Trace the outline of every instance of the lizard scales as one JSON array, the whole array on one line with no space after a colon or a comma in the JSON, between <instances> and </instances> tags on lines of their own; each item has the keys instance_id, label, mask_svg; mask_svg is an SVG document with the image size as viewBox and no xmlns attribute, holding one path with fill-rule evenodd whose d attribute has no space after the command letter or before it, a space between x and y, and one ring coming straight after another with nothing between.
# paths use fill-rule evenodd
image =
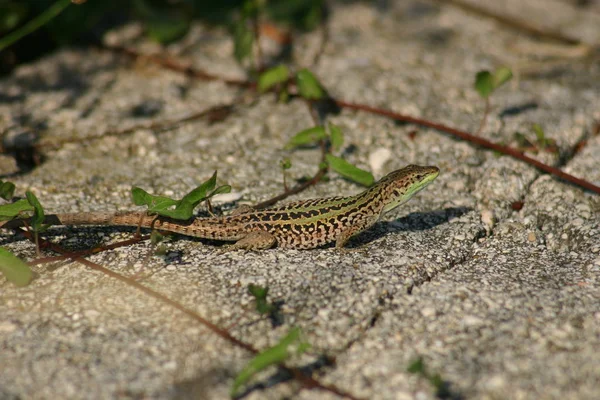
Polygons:
<instances>
[{"instance_id":1,"label":"lizard scales","mask_svg":"<svg viewBox=\"0 0 600 400\"><path fill-rule=\"evenodd\" d=\"M200 218L184 221L150 215L144 212L58 214L48 218L48 222L60 225L85 225L130 226L162 230L200 238L228 241L236 241L233 248L254 249L263 249L276 246L283 248L308 249L322 246L335 241L336 247L343 247L351 237L367 229L377 222L382 214L404 203L438 176L439 168L432 166L411 165L390 173L365 191L354 196L326 198L298 201L262 210L249 210L222 217ZM0 227L14 227L14 220L6 223Z\"/></svg>"}]
</instances>

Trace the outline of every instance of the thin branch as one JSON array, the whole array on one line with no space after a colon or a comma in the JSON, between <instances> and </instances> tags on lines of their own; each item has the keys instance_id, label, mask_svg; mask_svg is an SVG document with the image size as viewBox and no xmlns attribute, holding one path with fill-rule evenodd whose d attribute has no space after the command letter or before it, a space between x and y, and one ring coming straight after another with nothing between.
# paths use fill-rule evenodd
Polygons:
<instances>
[{"instance_id":1,"label":"thin branch","mask_svg":"<svg viewBox=\"0 0 600 400\"><path fill-rule=\"evenodd\" d=\"M113 250L117 248L133 245L138 243L149 239L151 235L143 235L145 236L140 236L130 239L107 245L104 245L81 251L75 252L71 252L67 255L56 256L39 258L35 260L28 262L28 265L33 266L35 265L65 260L70 259L75 256L80 257L86 256L109 250Z\"/></svg>"},{"instance_id":2,"label":"thin branch","mask_svg":"<svg viewBox=\"0 0 600 400\"><path fill-rule=\"evenodd\" d=\"M55 141L42 141L32 146L37 149L56 149L61 147L66 144L75 143L86 143L89 141L100 139L107 137L115 137L128 135L140 130L150 130L158 132L163 132L174 129L184 123L205 118L211 123L217 121L221 120L228 116L235 108L235 104L240 103L237 100L230 104L223 104L211 107L207 109L199 111L179 119L168 121L161 121L137 125L123 129L103 132L97 135L84 137L76 137L63 139ZM5 150L10 151L10 148Z\"/></svg>"},{"instance_id":3,"label":"thin branch","mask_svg":"<svg viewBox=\"0 0 600 400\"><path fill-rule=\"evenodd\" d=\"M306 181L296 185L290 189L285 191L279 195L273 197L269 199L259 203L253 206L253 208L258 209L266 208L275 204L280 201L285 199L290 196L301 192L305 190L309 187L314 185L320 181L327 173L327 168L320 168L314 176L310 179Z\"/></svg>"},{"instance_id":4,"label":"thin branch","mask_svg":"<svg viewBox=\"0 0 600 400\"><path fill-rule=\"evenodd\" d=\"M220 76L212 74L194 67L190 65L186 65L176 60L159 55L145 55L133 49L122 46L101 44L100 47L115 52L125 55L132 58L146 60L163 67L184 74L184 75L198 79L209 81L220 81L226 84L236 86L247 88L254 88L256 84L247 80L228 78L224 78Z\"/></svg>"},{"instance_id":5,"label":"thin branch","mask_svg":"<svg viewBox=\"0 0 600 400\"><path fill-rule=\"evenodd\" d=\"M259 15L259 11L256 11L251 18L251 23L254 37L255 51L255 69L258 74L262 72L263 68L263 54L260 43L260 34Z\"/></svg>"},{"instance_id":6,"label":"thin branch","mask_svg":"<svg viewBox=\"0 0 600 400\"><path fill-rule=\"evenodd\" d=\"M530 22L526 22L527 18L523 18L522 20L518 20L509 16L499 14L477 5L472 2L461 0L436 0L439 2L451 4L475 14L493 19L500 23L520 30L532 35L558 41L572 45L580 44L581 40L577 38L556 30L549 29L546 27L540 26Z\"/></svg>"},{"instance_id":7,"label":"thin branch","mask_svg":"<svg viewBox=\"0 0 600 400\"><path fill-rule=\"evenodd\" d=\"M514 158L525 162L543 171L598 194L600 194L600 187L555 168L525 155L518 150L510 147L494 143L481 137L475 136L464 131L441 124L397 113L387 110L366 105L347 102L341 100L333 99L339 107L368 112L373 114L380 115L399 121L412 123L430 128L447 133L451 135L484 148L490 149L510 156Z\"/></svg>"},{"instance_id":8,"label":"thin branch","mask_svg":"<svg viewBox=\"0 0 600 400\"><path fill-rule=\"evenodd\" d=\"M207 320L194 311L190 309L162 294L142 284L135 280L120 274L84 258L79 255L81 252L73 253L66 250L60 246L51 242L41 239L44 245L44 247L63 255L63 256L122 282L178 310L194 319L222 338L234 345L244 349L254 354L258 354L260 352L251 345L238 339L233 336L226 330L218 326ZM353 400L358 400L360 399L340 389L334 385L327 385L304 373L299 369L295 367L290 367L280 364L279 367L288 373L301 383L305 388L314 388L325 391ZM20 229L29 240L33 240L33 236L28 230Z\"/></svg>"},{"instance_id":9,"label":"thin branch","mask_svg":"<svg viewBox=\"0 0 600 400\"><path fill-rule=\"evenodd\" d=\"M286 198L292 195L299 193L316 184L328 173L328 167L320 167L316 174L309 180L299 184L290 189L286 187L284 188L284 192L260 203L256 204L253 208L258 209L269 207ZM313 106L313 102L309 100L304 100L315 125L320 125L319 117ZM320 140L319 144L321 151L321 163L322 165L326 158L327 148L326 144L324 140Z\"/></svg>"}]
</instances>

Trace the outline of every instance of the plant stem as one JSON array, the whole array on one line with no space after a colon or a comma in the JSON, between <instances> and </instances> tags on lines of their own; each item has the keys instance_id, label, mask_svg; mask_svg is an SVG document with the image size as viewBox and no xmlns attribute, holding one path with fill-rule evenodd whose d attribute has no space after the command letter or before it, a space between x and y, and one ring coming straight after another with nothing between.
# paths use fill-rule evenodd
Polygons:
<instances>
[{"instance_id":1,"label":"plant stem","mask_svg":"<svg viewBox=\"0 0 600 400\"><path fill-rule=\"evenodd\" d=\"M12 32L0 40L0 51L11 45L27 35L35 31L40 28L62 12L66 7L70 5L71 0L59 0L49 8L20 28Z\"/></svg>"},{"instance_id":2,"label":"plant stem","mask_svg":"<svg viewBox=\"0 0 600 400\"><path fill-rule=\"evenodd\" d=\"M475 135L479 136L483 130L486 124L490 109L490 102L489 97L485 97L485 107L483 116L479 127Z\"/></svg>"}]
</instances>

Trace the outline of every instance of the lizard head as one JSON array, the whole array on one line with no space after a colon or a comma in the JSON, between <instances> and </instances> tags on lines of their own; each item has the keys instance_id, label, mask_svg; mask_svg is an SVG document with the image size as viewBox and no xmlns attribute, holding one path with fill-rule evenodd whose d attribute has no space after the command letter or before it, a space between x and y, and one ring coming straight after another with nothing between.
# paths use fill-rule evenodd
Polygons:
<instances>
[{"instance_id":1,"label":"lizard head","mask_svg":"<svg viewBox=\"0 0 600 400\"><path fill-rule=\"evenodd\" d=\"M423 189L437 177L440 171L438 167L434 166L426 166L410 165L401 169L391 172L380 180L375 186L378 186L380 191L383 195L383 200L384 204L383 212L389 211L405 203L417 193Z\"/></svg>"}]
</instances>

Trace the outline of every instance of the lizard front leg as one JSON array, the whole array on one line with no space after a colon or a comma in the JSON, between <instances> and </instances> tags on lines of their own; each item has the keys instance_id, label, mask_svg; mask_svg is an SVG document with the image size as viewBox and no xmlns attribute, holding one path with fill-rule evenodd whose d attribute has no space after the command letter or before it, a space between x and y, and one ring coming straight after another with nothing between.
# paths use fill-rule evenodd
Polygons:
<instances>
[{"instance_id":1,"label":"lizard front leg","mask_svg":"<svg viewBox=\"0 0 600 400\"><path fill-rule=\"evenodd\" d=\"M357 235L361 232L368 229L376 223L380 216L376 215L375 216L365 217L359 217L355 218L352 225L345 227L336 238L335 245L337 249L342 249L346 245L350 238Z\"/></svg>"},{"instance_id":2,"label":"lizard front leg","mask_svg":"<svg viewBox=\"0 0 600 400\"><path fill-rule=\"evenodd\" d=\"M229 247L229 249L234 250L240 249L251 250L259 250L268 249L274 246L277 242L276 237L270 233L265 231L256 231L250 233L243 238L239 240L234 244Z\"/></svg>"},{"instance_id":3,"label":"lizard front leg","mask_svg":"<svg viewBox=\"0 0 600 400\"><path fill-rule=\"evenodd\" d=\"M337 237L335 243L335 247L338 249L343 249L351 237L359 233L364 229L360 227L355 225L347 228L340 233Z\"/></svg>"}]
</instances>

